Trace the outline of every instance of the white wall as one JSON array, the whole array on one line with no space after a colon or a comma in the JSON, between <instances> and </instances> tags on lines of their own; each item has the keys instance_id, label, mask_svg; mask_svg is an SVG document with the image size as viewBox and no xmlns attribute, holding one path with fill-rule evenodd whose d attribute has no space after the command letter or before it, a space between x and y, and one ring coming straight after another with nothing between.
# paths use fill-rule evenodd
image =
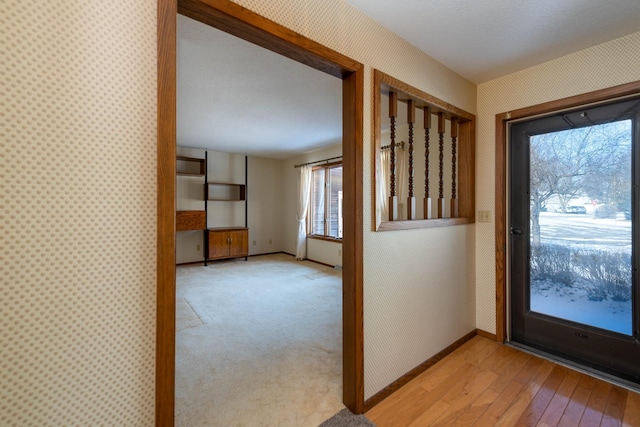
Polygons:
<instances>
[{"instance_id":1,"label":"white wall","mask_svg":"<svg viewBox=\"0 0 640 427\"><path fill-rule=\"evenodd\" d=\"M283 250L282 230L283 201L284 196L283 185L283 176L282 161L258 157L250 156L247 192L248 196L249 246L250 255L278 252Z\"/></svg>"},{"instance_id":2,"label":"white wall","mask_svg":"<svg viewBox=\"0 0 640 427\"><path fill-rule=\"evenodd\" d=\"M295 165L340 156L342 155L342 144L340 143L318 150L291 158L282 161L283 185L283 207L282 216L283 222L282 235L283 251L287 253L295 255L296 251L297 241L298 222L296 215L298 199L298 170L294 167ZM339 242L330 242L326 241L321 244L317 240L310 244L311 239L307 239L307 258L311 260L322 262L332 265L342 265L341 256L336 255L343 245Z\"/></svg>"},{"instance_id":3,"label":"white wall","mask_svg":"<svg viewBox=\"0 0 640 427\"><path fill-rule=\"evenodd\" d=\"M342 243L324 240L309 238L307 241L307 259L333 266L343 266L342 257Z\"/></svg>"},{"instance_id":4,"label":"white wall","mask_svg":"<svg viewBox=\"0 0 640 427\"><path fill-rule=\"evenodd\" d=\"M520 71L479 85L478 92L477 203L477 209L495 211L494 183L495 179L495 115L513 110L634 81L640 80L640 32L639 32ZM478 223L477 228L476 246L477 314L477 327L490 332L495 332L496 313L495 308L495 235L494 224Z\"/></svg>"}]
</instances>

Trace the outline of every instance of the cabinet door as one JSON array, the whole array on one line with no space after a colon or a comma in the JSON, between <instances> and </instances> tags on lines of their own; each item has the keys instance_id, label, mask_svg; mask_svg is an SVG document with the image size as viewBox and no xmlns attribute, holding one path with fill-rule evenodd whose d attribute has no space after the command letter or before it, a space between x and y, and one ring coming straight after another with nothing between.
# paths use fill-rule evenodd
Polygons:
<instances>
[{"instance_id":1,"label":"cabinet door","mask_svg":"<svg viewBox=\"0 0 640 427\"><path fill-rule=\"evenodd\" d=\"M229 252L230 250L230 256L248 256L248 230L235 230L233 231L229 231L229 236L231 240L230 245Z\"/></svg>"},{"instance_id":2,"label":"cabinet door","mask_svg":"<svg viewBox=\"0 0 640 427\"><path fill-rule=\"evenodd\" d=\"M229 231L209 231L208 258L213 259L225 257L229 257Z\"/></svg>"}]
</instances>

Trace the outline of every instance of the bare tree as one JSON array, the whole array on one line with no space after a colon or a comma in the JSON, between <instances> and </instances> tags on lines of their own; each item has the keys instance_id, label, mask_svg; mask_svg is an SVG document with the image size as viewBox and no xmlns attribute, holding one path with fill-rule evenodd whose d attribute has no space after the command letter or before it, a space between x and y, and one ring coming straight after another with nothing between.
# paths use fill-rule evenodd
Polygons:
<instances>
[{"instance_id":1,"label":"bare tree","mask_svg":"<svg viewBox=\"0 0 640 427\"><path fill-rule=\"evenodd\" d=\"M604 147L600 149L607 154L601 157L601 165L595 168L589 178L584 184L584 191L589 197L602 203L614 205L620 210L629 211L631 207L631 164L631 122L627 120L615 124L615 129L610 124L609 129L598 129L602 132L599 136L599 140Z\"/></svg>"},{"instance_id":2,"label":"bare tree","mask_svg":"<svg viewBox=\"0 0 640 427\"><path fill-rule=\"evenodd\" d=\"M603 200L605 194L609 197L614 197L618 203L626 197L630 200L630 193L623 193L630 188L631 182L630 168L631 163L630 152L631 135L630 130L630 120L578 128L531 136L530 141L530 192L532 237L534 246L540 246L540 232L539 215L546 202L553 196L557 196L564 213L570 200L580 196L586 196Z\"/></svg>"}]
</instances>

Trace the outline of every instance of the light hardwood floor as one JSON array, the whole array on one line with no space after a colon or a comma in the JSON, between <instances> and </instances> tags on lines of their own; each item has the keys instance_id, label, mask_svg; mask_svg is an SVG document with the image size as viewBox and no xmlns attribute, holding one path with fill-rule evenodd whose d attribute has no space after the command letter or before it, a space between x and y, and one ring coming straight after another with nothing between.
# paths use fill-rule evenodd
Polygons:
<instances>
[{"instance_id":1,"label":"light hardwood floor","mask_svg":"<svg viewBox=\"0 0 640 427\"><path fill-rule=\"evenodd\" d=\"M396 426L585 426L640 426L640 395L622 388L482 337L476 336L457 350L404 386L368 412L365 415L379 427Z\"/></svg>"}]
</instances>

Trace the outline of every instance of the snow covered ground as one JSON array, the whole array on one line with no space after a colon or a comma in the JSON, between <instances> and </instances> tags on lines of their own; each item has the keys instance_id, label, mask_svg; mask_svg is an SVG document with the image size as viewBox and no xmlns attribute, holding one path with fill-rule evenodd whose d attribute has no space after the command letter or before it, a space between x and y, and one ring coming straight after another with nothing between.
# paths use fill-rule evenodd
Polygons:
<instances>
[{"instance_id":1,"label":"snow covered ground","mask_svg":"<svg viewBox=\"0 0 640 427\"><path fill-rule=\"evenodd\" d=\"M594 301L589 300L586 289L582 286L576 285L571 287L547 281L532 281L531 286L530 303L532 311L620 333L627 335L632 335L632 301L620 302L610 300Z\"/></svg>"},{"instance_id":2,"label":"snow covered ground","mask_svg":"<svg viewBox=\"0 0 640 427\"><path fill-rule=\"evenodd\" d=\"M593 301L588 298L587 287L593 285L577 279L571 286L546 280L531 282L530 302L532 311L629 335L632 333L632 301L620 302L607 299L600 301ZM540 214L541 237L542 244L551 244L606 251L630 253L632 245L631 238L631 220L595 219L590 214L565 214L544 212Z\"/></svg>"},{"instance_id":3,"label":"snow covered ground","mask_svg":"<svg viewBox=\"0 0 640 427\"><path fill-rule=\"evenodd\" d=\"M540 217L541 239L542 243L559 244L572 246L579 245L589 249L612 250L626 250L630 253L632 245L631 241L632 225L630 220L602 219L594 219L592 215L586 214L566 214L547 212L541 212Z\"/></svg>"}]
</instances>

